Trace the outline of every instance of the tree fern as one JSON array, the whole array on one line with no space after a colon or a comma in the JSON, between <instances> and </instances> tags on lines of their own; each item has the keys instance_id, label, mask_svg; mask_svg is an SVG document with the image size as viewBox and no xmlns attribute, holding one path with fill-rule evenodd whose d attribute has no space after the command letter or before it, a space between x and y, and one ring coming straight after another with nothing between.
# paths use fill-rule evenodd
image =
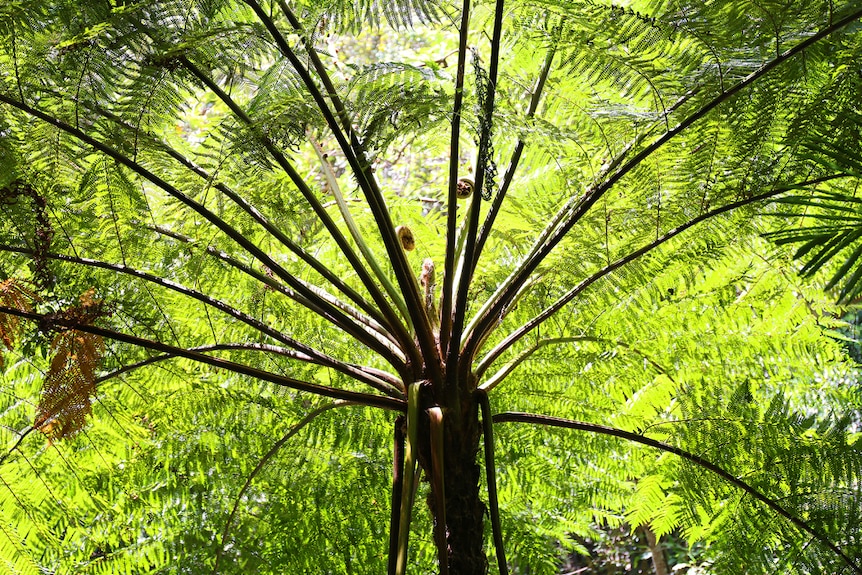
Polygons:
<instances>
[{"instance_id":1,"label":"tree fern","mask_svg":"<svg viewBox=\"0 0 862 575\"><path fill-rule=\"evenodd\" d=\"M713 573L860 573L858 398L855 370L834 335L841 313L816 286L798 277L782 245L800 242L805 274L829 269L844 301L859 295L854 193L858 180L858 29L862 11L856 2L639 1L628 3L528 1L465 3L220 0L133 2L19 1L0 7L0 342L3 346L0 560L12 572L132 573L329 572L551 573L603 529L685 538L704 549L701 570ZM410 229L415 249L405 249L400 233Z\"/></svg>"}]
</instances>

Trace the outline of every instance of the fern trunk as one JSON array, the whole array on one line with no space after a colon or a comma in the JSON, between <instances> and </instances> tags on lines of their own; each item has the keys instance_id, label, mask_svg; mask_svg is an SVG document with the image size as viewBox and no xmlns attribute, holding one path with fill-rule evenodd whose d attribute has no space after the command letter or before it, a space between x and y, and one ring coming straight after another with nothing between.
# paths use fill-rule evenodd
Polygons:
<instances>
[{"instance_id":1,"label":"fern trunk","mask_svg":"<svg viewBox=\"0 0 862 575\"><path fill-rule=\"evenodd\" d=\"M468 385L461 387L458 396L459 407L448 405L443 402L434 402L429 396L424 407L419 440L419 463L431 484L426 502L434 519L435 539L442 564L444 556L447 565L440 565L440 574L447 575L487 575L488 563L484 541L484 522L487 510L485 504L480 497L481 468L478 458L481 433L478 405ZM435 486L435 474L430 425L427 408L433 402L441 406L444 412L443 441L443 456L442 461L444 512L438 506L439 491Z\"/></svg>"},{"instance_id":2,"label":"fern trunk","mask_svg":"<svg viewBox=\"0 0 862 575\"><path fill-rule=\"evenodd\" d=\"M450 573L454 575L484 575L488 569L487 559L484 548L484 538L483 534L485 507L479 496L480 468L477 462L479 441L479 426L477 405L471 401L468 409L462 411L461 421L454 421L445 427L446 434L444 467L447 540L447 551Z\"/></svg>"}]
</instances>

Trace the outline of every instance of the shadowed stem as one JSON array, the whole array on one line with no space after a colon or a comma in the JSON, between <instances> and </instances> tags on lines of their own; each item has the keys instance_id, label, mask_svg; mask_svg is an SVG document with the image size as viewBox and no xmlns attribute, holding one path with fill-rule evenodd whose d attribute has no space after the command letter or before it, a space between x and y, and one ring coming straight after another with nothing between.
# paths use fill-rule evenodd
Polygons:
<instances>
[{"instance_id":1,"label":"shadowed stem","mask_svg":"<svg viewBox=\"0 0 862 575\"><path fill-rule=\"evenodd\" d=\"M443 277L440 326L440 354L447 358L452 327L453 291L456 261L455 254L458 203L457 186L459 176L461 111L463 103L464 82L470 13L470 0L463 0L459 33L458 56L451 125L449 169L447 203L447 230Z\"/></svg>"},{"instance_id":2,"label":"shadowed stem","mask_svg":"<svg viewBox=\"0 0 862 575\"><path fill-rule=\"evenodd\" d=\"M358 180L360 175L366 178L368 186L377 189L376 181L371 172L364 143L360 140L348 114L347 110L336 89L327 70L307 35L300 21L284 0L278 0L278 6L294 30L300 34L300 38L316 74L323 86L344 132L349 139L350 147L359 164L364 170L362 174L357 174ZM411 310L406 307L403 296L393 294L387 276L379 271L374 260L370 258L369 262L403 315L412 326L416 324L411 314ZM327 116L327 121L338 139L338 131L335 126L335 122ZM421 346L427 337L420 333L418 335ZM433 324L438 322L437 318L430 317L426 314L427 319ZM408 265L407 273L415 283L415 278ZM354 236L360 246L365 243L361 238ZM398 270L393 269L398 278ZM431 347L436 348L431 340ZM416 288L416 293L422 291ZM305 74L304 68L300 73ZM383 202L382 195L379 202ZM376 194L380 195L379 189Z\"/></svg>"},{"instance_id":3,"label":"shadowed stem","mask_svg":"<svg viewBox=\"0 0 862 575\"><path fill-rule=\"evenodd\" d=\"M375 282L335 223L318 200L302 177L272 141L262 135L258 135L258 140L291 180L312 208L314 212L350 263L362 283L387 319L387 323L391 326L405 353L412 356L413 364L420 362L411 337L383 293L378 288ZM181 61L184 67L221 100L232 112L235 116L248 126L255 127L254 123L245 111L222 89L187 58L182 57Z\"/></svg>"},{"instance_id":4,"label":"shadowed stem","mask_svg":"<svg viewBox=\"0 0 862 575\"><path fill-rule=\"evenodd\" d=\"M440 362L433 359L439 356L430 321L426 313L422 295L415 283L412 270L397 236L383 195L376 182L367 159L361 152L357 153L347 140L339 123L309 72L290 47L273 20L255 0L245 0L267 29L281 52L289 61L305 85L339 145L364 195L376 223L380 236L391 262L391 267L406 301L410 320L415 328L414 332L425 361L422 365L417 365L416 369L424 368L436 377L440 375Z\"/></svg>"},{"instance_id":5,"label":"shadowed stem","mask_svg":"<svg viewBox=\"0 0 862 575\"><path fill-rule=\"evenodd\" d=\"M505 555L505 549L502 534L497 491L493 433L493 421L488 394L484 389L477 389L475 393L481 409L482 414L483 436L489 509L496 556L500 575L508 575L508 568Z\"/></svg>"},{"instance_id":6,"label":"shadowed stem","mask_svg":"<svg viewBox=\"0 0 862 575\"><path fill-rule=\"evenodd\" d=\"M49 253L43 256L53 259L90 267L108 270L135 277L194 299L240 321L262 333L306 355L310 362L331 368L374 387L380 391L384 391L387 386L380 388L380 382L336 359L328 356L288 336L251 316L240 311L219 300L166 279L119 264L113 264L85 258ZM0 245L0 251L6 251L22 253L32 253L29 249ZM375 347L380 351L388 348L375 338L371 338L376 342Z\"/></svg>"},{"instance_id":7,"label":"shadowed stem","mask_svg":"<svg viewBox=\"0 0 862 575\"><path fill-rule=\"evenodd\" d=\"M767 200L787 191L846 177L846 174L832 174L796 184L778 187L768 192L737 201L709 211L671 230L656 240L630 253L598 271L578 284L563 296L528 322L514 331L498 344L479 363L485 369L506 350L532 330L549 318L591 285L600 279L633 261L697 224L714 217L747 205ZM470 350L476 349L482 343L475 338L475 331L471 340L473 346Z\"/></svg>"},{"instance_id":8,"label":"shadowed stem","mask_svg":"<svg viewBox=\"0 0 862 575\"><path fill-rule=\"evenodd\" d=\"M300 21L284 0L278 0L278 6L287 19L289 23L298 34L317 75L324 87L344 131L349 137L351 147L358 158L365 158L366 153L364 144L358 138L344 104L338 94L325 66L324 66Z\"/></svg>"},{"instance_id":9,"label":"shadowed stem","mask_svg":"<svg viewBox=\"0 0 862 575\"><path fill-rule=\"evenodd\" d=\"M318 286L297 277L297 281L301 283L324 299L337 307L361 324L369 328L368 333L389 347L394 354L403 360L403 354L394 335L387 331L384 325L362 314L348 304ZM207 253L245 274L256 279L263 284L303 305L308 306L297 293L266 274L254 269L211 245L207 245L204 249ZM161 235L192 246L198 244L195 239L158 225L146 227Z\"/></svg>"},{"instance_id":10,"label":"shadowed stem","mask_svg":"<svg viewBox=\"0 0 862 575\"><path fill-rule=\"evenodd\" d=\"M862 567L847 555L825 535L805 521L785 509L774 499L764 494L746 482L738 478L719 466L699 456L669 444L645 437L641 435L612 427L543 415L517 412L502 412L493 417L494 423L517 422L580 430L617 437L659 449L676 455L714 473L756 499L803 531L809 534L837 555L856 573L862 575Z\"/></svg>"},{"instance_id":11,"label":"shadowed stem","mask_svg":"<svg viewBox=\"0 0 862 575\"><path fill-rule=\"evenodd\" d=\"M0 314L6 314L23 318L38 322L49 322L58 327L89 333L142 348L173 355L278 385L320 396L343 400L367 406L402 412L407 409L404 400L324 386L276 374L263 370L190 350L116 331L61 318L47 314L21 311L15 308L0 306Z\"/></svg>"},{"instance_id":12,"label":"shadowed stem","mask_svg":"<svg viewBox=\"0 0 862 575\"><path fill-rule=\"evenodd\" d=\"M342 193L336 176L321 146L309 132L308 138L321 164L327 183L350 234L372 271L398 309L407 320L412 320L401 295L391 282L388 276L378 263L376 258L364 238L358 226L353 218Z\"/></svg>"},{"instance_id":13,"label":"shadowed stem","mask_svg":"<svg viewBox=\"0 0 862 575\"><path fill-rule=\"evenodd\" d=\"M477 237L473 267L474 271L477 264L508 190L512 182L525 146L525 140L519 139L516 144L499 188L492 201L491 206ZM540 73L533 90L526 116L528 122L534 117L555 56L556 43L549 50Z\"/></svg>"},{"instance_id":14,"label":"shadowed stem","mask_svg":"<svg viewBox=\"0 0 862 575\"><path fill-rule=\"evenodd\" d=\"M570 214L544 243L507 279L505 289L495 294L493 303L488 307L471 337L472 343L468 341L467 346L472 351L476 351L476 344L491 327L498 317L505 312L509 299L530 276L537 267L562 240L586 212L609 190L620 180L650 156L719 106L746 88L752 85L777 67L803 52L821 40L862 18L862 10L857 10L812 35L759 68L700 108L635 155L598 185L589 189Z\"/></svg>"},{"instance_id":15,"label":"shadowed stem","mask_svg":"<svg viewBox=\"0 0 862 575\"><path fill-rule=\"evenodd\" d=\"M312 358L300 352L268 344L256 343L228 343L206 345L189 348L190 350L203 353L226 350L227 351L254 351L273 354L304 362L315 363ZM96 382L102 382L146 366L173 359L177 357L169 353L155 356L127 365L96 378ZM386 381L391 387L383 385L374 387L392 397L401 397L403 393L399 386L401 381L390 374L380 370L352 364L344 364L350 365L359 370L372 372L375 377L381 380L381 384Z\"/></svg>"},{"instance_id":16,"label":"shadowed stem","mask_svg":"<svg viewBox=\"0 0 862 575\"><path fill-rule=\"evenodd\" d=\"M496 0L487 86L482 117L478 154L472 200L472 209L469 214L465 247L460 272L459 282L453 310L454 314L447 358L447 366L459 366L458 370L450 369L447 373L447 387L450 394L454 394L459 381L468 380L470 361L459 362L462 337L469 299L468 295L477 256L476 244L487 163L494 161L489 157L492 146L492 129L502 31L504 0Z\"/></svg>"}]
</instances>

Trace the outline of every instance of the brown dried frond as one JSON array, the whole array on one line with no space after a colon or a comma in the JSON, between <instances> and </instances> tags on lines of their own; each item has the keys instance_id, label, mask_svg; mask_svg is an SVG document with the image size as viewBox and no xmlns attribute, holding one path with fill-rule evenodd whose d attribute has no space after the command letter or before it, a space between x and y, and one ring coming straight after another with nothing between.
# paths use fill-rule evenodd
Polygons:
<instances>
[{"instance_id":1,"label":"brown dried frond","mask_svg":"<svg viewBox=\"0 0 862 575\"><path fill-rule=\"evenodd\" d=\"M42 386L42 394L34 426L53 439L61 439L72 435L83 428L87 415L91 413L91 401L96 391L96 372L104 350L104 342L100 336L74 329L58 331L52 342L51 350L54 355ZM103 314L101 301L95 299L95 290L89 289L80 296L80 304L63 312L64 321L76 320L80 324L89 325L98 317Z\"/></svg>"},{"instance_id":2,"label":"brown dried frond","mask_svg":"<svg viewBox=\"0 0 862 575\"><path fill-rule=\"evenodd\" d=\"M96 393L96 372L104 347L102 337L76 330L69 330L57 334L52 343L52 350L55 354L42 386L42 394L36 419L33 425L55 440L70 436L83 428L87 416L91 411L91 399Z\"/></svg>"},{"instance_id":3,"label":"brown dried frond","mask_svg":"<svg viewBox=\"0 0 862 575\"><path fill-rule=\"evenodd\" d=\"M21 281L11 278L0 282L0 305L26 312L32 311L32 302L38 301L38 296L23 285ZM9 314L0 314L0 344L10 350L12 349L21 327L20 317ZM4 359L2 351L0 351L0 369L4 364Z\"/></svg>"},{"instance_id":4,"label":"brown dried frond","mask_svg":"<svg viewBox=\"0 0 862 575\"><path fill-rule=\"evenodd\" d=\"M95 298L95 290L91 287L79 296L80 305L70 307L62 311L46 314L39 320L39 330L44 332L61 331L73 328L77 325L92 325L98 318L111 315L103 301Z\"/></svg>"}]
</instances>

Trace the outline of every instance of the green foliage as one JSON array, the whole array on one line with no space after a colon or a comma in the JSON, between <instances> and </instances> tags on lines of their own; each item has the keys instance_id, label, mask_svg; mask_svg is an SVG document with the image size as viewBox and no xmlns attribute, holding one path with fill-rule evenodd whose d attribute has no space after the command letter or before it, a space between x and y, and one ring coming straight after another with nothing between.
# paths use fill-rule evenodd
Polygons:
<instances>
[{"instance_id":1,"label":"green foliage","mask_svg":"<svg viewBox=\"0 0 862 575\"><path fill-rule=\"evenodd\" d=\"M0 571L14 573L392 573L392 508L413 500L398 459L408 387L417 394L407 447L421 469L406 572L485 573L498 525L483 521L484 502L499 498L503 542L510 572L556 574L577 553L596 555L596 546L650 532L691 560L676 570L694 574L862 573L860 384L844 343L847 311L830 301L855 302L862 291L859 203L860 6L858 2L644 0L625 2L531 0L496 3L203 0L183 1L17 0L0 5L0 445ZM581 424L571 429L499 421L495 426L497 483L485 468L481 491L467 477L481 458L476 390L489 392L495 413L526 412ZM444 413L444 457L431 459L427 413L432 406ZM416 250L403 250L395 226L410 226ZM473 180L472 198L455 200L460 178ZM484 548L466 550L465 520Z\"/></svg>"}]
</instances>

